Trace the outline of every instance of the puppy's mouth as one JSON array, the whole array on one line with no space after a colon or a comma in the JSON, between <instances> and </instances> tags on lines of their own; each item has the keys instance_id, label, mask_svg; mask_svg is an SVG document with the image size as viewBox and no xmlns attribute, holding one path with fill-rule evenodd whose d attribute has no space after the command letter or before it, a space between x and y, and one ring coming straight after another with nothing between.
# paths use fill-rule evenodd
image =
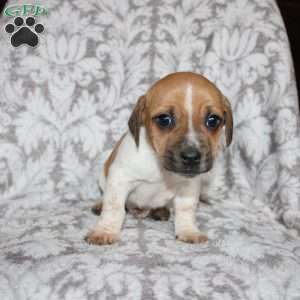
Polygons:
<instances>
[{"instance_id":1,"label":"puppy's mouth","mask_svg":"<svg viewBox=\"0 0 300 300\"><path fill-rule=\"evenodd\" d=\"M179 169L174 167L167 166L163 166L165 167L163 168L169 172L175 173L184 177L192 178L198 175L208 172L211 168L212 167L206 168L201 168L189 169L183 168Z\"/></svg>"},{"instance_id":2,"label":"puppy's mouth","mask_svg":"<svg viewBox=\"0 0 300 300\"><path fill-rule=\"evenodd\" d=\"M164 169L168 171L169 172L175 173L181 176L189 178L192 178L199 175L207 172L210 171L213 165L213 161L210 157L204 160L197 164L191 165L185 166L187 165L182 164L182 162L175 159L171 156L169 156L164 158L164 162L163 165Z\"/></svg>"},{"instance_id":3,"label":"puppy's mouth","mask_svg":"<svg viewBox=\"0 0 300 300\"><path fill-rule=\"evenodd\" d=\"M192 170L182 169L172 168L168 166L164 166L164 169L168 171L169 172L175 173L181 176L189 178L192 178L200 174L201 172L198 170Z\"/></svg>"}]
</instances>

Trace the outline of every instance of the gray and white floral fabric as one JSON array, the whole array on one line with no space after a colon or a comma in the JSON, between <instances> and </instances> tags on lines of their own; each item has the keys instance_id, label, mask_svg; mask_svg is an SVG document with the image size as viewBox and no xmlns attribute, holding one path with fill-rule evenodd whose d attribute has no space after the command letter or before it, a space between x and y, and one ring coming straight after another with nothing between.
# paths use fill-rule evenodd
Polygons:
<instances>
[{"instance_id":1,"label":"gray and white floral fabric","mask_svg":"<svg viewBox=\"0 0 300 300\"><path fill-rule=\"evenodd\" d=\"M276 299L300 300L300 141L297 96L287 37L280 14L274 0L121 0L52 0L38 2L48 8L50 14L37 18L45 28L38 47L11 47L9 34L4 31L5 24L14 20L3 15L0 20L0 289L0 300L21 299L39 300L46 299L240 299ZM201 203L198 214L199 226L209 234L209 243L201 245L188 245L174 240L172 221L158 222L127 217L120 241L117 245L100 247L88 245L82 239L96 221L89 209L100 195L96 184L101 162L113 144L127 128L127 120L135 102L155 80L173 71L193 71L204 74L218 86L233 104L235 126L233 144L221 155L217 164L218 172L207 199L209 204ZM21 2L9 1L9 5Z\"/></svg>"}]
</instances>

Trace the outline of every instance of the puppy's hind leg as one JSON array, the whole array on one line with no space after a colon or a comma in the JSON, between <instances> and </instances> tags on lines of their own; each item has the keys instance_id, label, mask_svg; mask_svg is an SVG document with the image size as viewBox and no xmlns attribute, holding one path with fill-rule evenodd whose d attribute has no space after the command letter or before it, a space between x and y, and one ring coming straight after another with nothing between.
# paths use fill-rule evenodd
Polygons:
<instances>
[{"instance_id":1,"label":"puppy's hind leg","mask_svg":"<svg viewBox=\"0 0 300 300\"><path fill-rule=\"evenodd\" d=\"M157 207L150 210L149 216L153 219L157 221L165 221L169 220L170 216L170 202L174 196L173 195L172 193L165 191L162 192L157 194L152 201L157 204Z\"/></svg>"},{"instance_id":2,"label":"puppy's hind leg","mask_svg":"<svg viewBox=\"0 0 300 300\"><path fill-rule=\"evenodd\" d=\"M91 209L92 213L93 213L98 216L100 216L100 215L102 211L102 200L100 200L95 204L93 205Z\"/></svg>"},{"instance_id":3,"label":"puppy's hind leg","mask_svg":"<svg viewBox=\"0 0 300 300\"><path fill-rule=\"evenodd\" d=\"M153 219L157 221L165 221L169 220L170 214L170 210L166 207L159 207L161 208L151 209L149 216Z\"/></svg>"}]
</instances>

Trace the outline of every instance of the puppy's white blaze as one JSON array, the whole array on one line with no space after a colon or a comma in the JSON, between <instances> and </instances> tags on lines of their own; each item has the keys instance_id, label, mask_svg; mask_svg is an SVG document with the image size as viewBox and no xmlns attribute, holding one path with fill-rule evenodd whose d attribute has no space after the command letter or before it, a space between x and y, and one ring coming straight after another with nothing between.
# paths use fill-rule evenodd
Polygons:
<instances>
[{"instance_id":1,"label":"puppy's white blaze","mask_svg":"<svg viewBox=\"0 0 300 300\"><path fill-rule=\"evenodd\" d=\"M197 139L195 131L193 125L193 93L192 86L190 85L187 86L185 101L185 105L188 115L188 128L187 139L191 144L198 145L199 143Z\"/></svg>"}]
</instances>

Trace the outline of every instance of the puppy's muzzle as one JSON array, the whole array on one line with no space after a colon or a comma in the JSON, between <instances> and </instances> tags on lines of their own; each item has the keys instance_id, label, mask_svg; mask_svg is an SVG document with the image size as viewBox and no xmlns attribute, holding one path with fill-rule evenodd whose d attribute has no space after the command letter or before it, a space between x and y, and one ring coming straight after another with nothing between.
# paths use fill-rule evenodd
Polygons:
<instances>
[{"instance_id":1,"label":"puppy's muzzle","mask_svg":"<svg viewBox=\"0 0 300 300\"><path fill-rule=\"evenodd\" d=\"M168 171L173 172L185 177L193 177L210 170L214 161L210 152L207 148L203 146L199 148L193 145L189 145L184 142L169 150L164 158L164 166Z\"/></svg>"}]
</instances>

